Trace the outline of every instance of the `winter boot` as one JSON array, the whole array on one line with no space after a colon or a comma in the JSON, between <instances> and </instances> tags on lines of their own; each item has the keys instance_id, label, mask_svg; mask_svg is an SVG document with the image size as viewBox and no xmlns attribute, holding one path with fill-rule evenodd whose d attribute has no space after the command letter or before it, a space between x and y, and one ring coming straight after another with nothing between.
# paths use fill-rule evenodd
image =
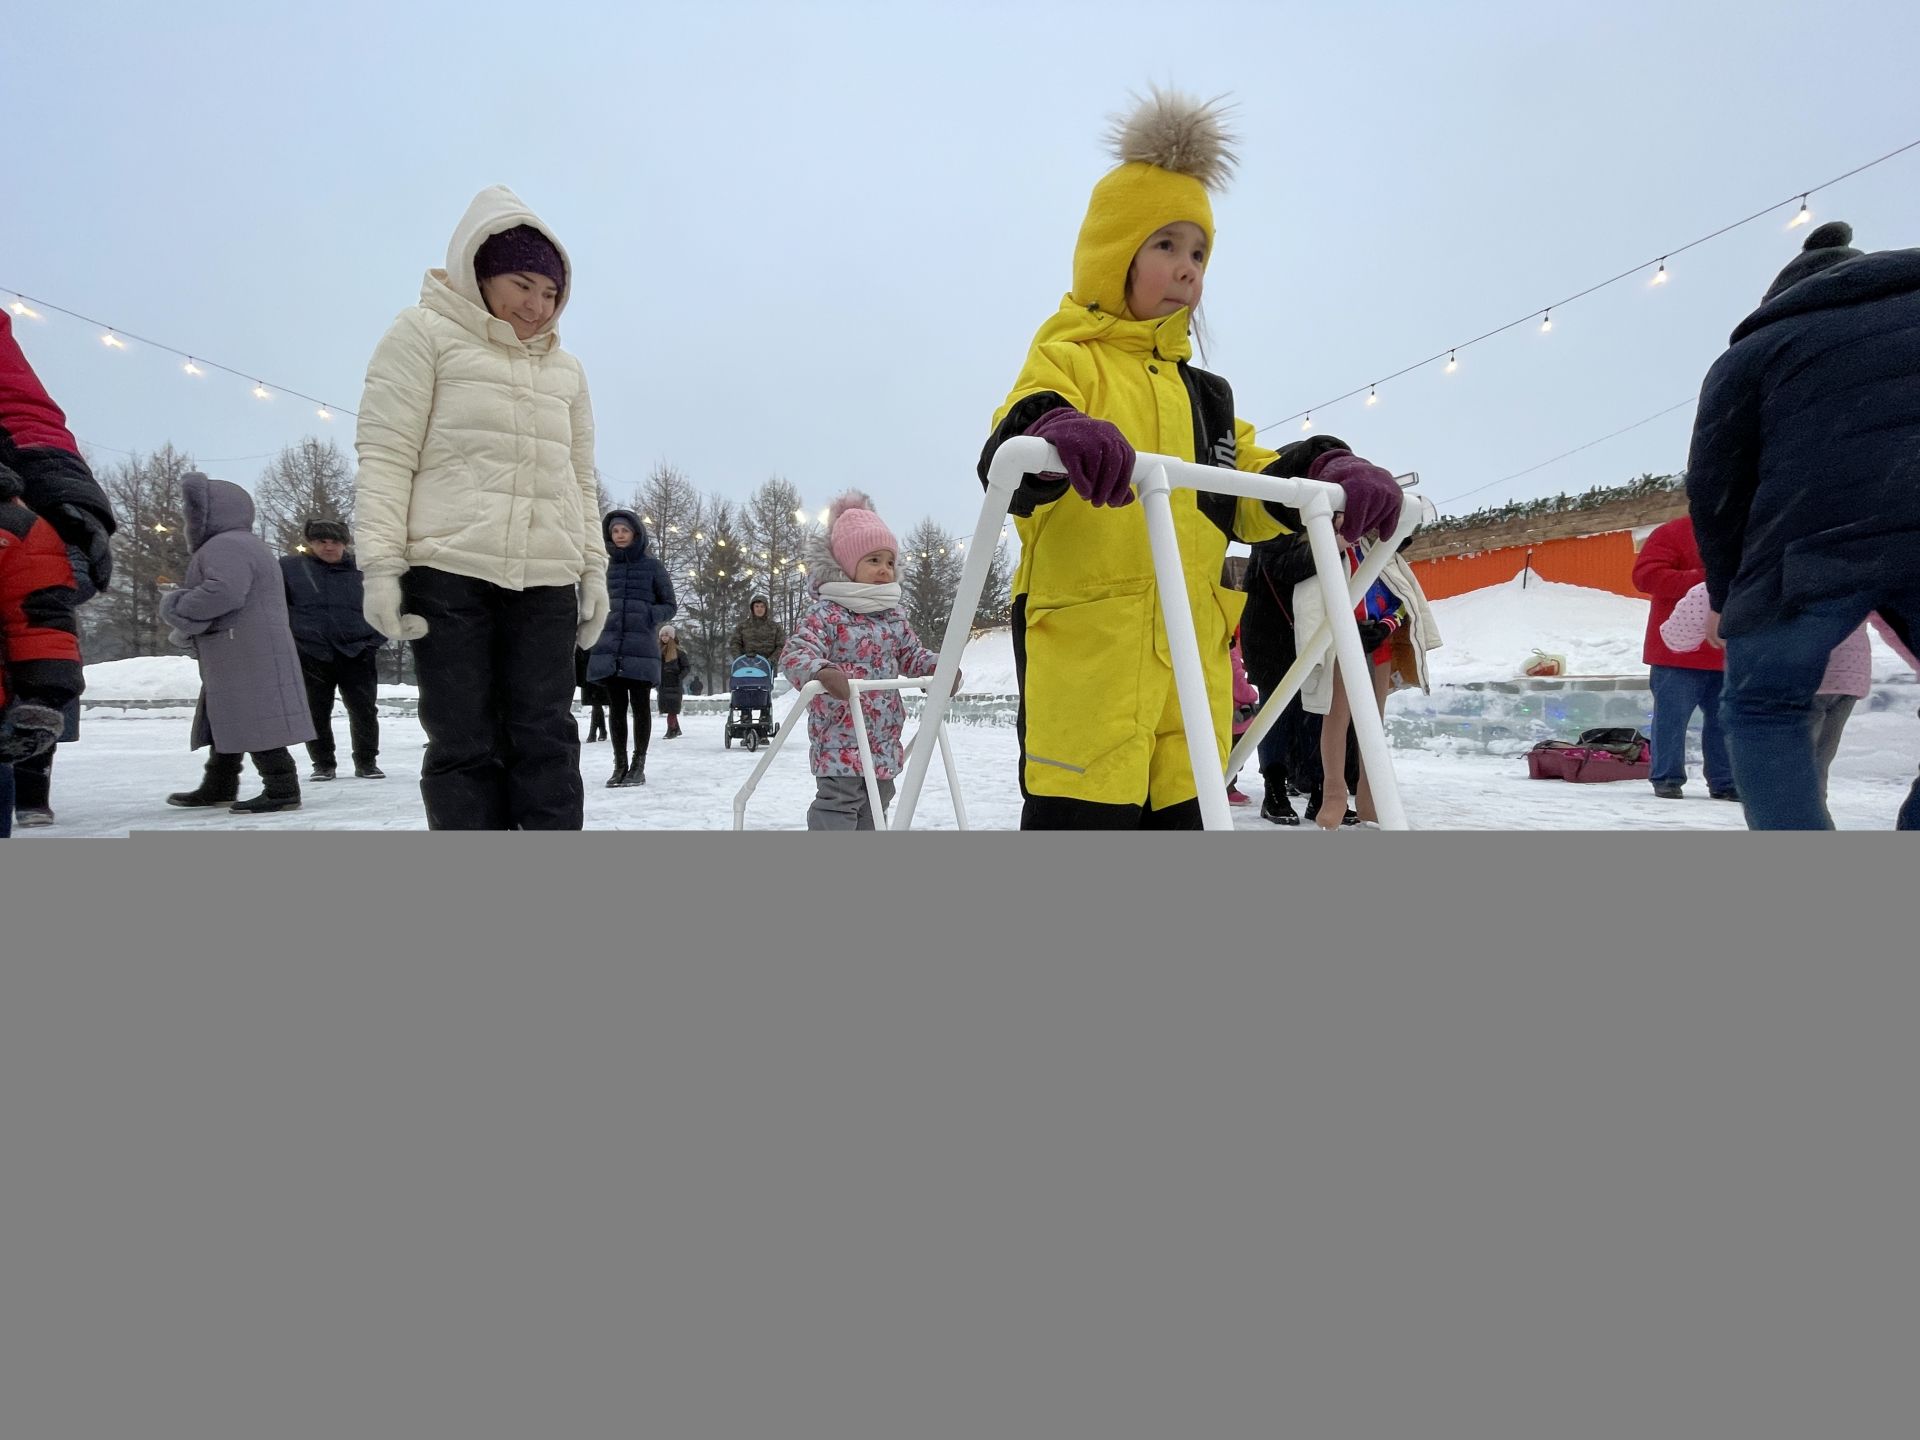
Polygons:
<instances>
[{"instance_id":1,"label":"winter boot","mask_svg":"<svg viewBox=\"0 0 1920 1440\"><path fill-rule=\"evenodd\" d=\"M337 777L337 768L335 763L323 763L315 762L312 767L309 777L311 781L320 782L334 781Z\"/></svg>"},{"instance_id":2,"label":"winter boot","mask_svg":"<svg viewBox=\"0 0 1920 1440\"><path fill-rule=\"evenodd\" d=\"M14 818L16 826L23 829L49 827L55 823L55 814L50 808L42 806L36 807L16 807Z\"/></svg>"},{"instance_id":3,"label":"winter boot","mask_svg":"<svg viewBox=\"0 0 1920 1440\"><path fill-rule=\"evenodd\" d=\"M362 763L356 763L354 773L356 778L367 779L382 779L386 778L385 772L379 768L376 763L370 761Z\"/></svg>"},{"instance_id":4,"label":"winter boot","mask_svg":"<svg viewBox=\"0 0 1920 1440\"><path fill-rule=\"evenodd\" d=\"M1271 823L1282 825L1297 826L1299 822L1287 796L1287 786L1281 773L1276 770L1263 771L1265 790L1260 811L1261 818Z\"/></svg>"},{"instance_id":5,"label":"winter boot","mask_svg":"<svg viewBox=\"0 0 1920 1440\"><path fill-rule=\"evenodd\" d=\"M621 788L628 784L628 765L624 747L615 751L613 771L605 788Z\"/></svg>"},{"instance_id":6,"label":"winter boot","mask_svg":"<svg viewBox=\"0 0 1920 1440\"><path fill-rule=\"evenodd\" d=\"M235 801L229 808L230 813L248 815L277 813L301 808L301 795L295 763L284 749L275 754L266 751L255 755L255 764L261 775L264 787L262 793L247 800Z\"/></svg>"},{"instance_id":7,"label":"winter boot","mask_svg":"<svg viewBox=\"0 0 1920 1440\"><path fill-rule=\"evenodd\" d=\"M166 804L181 808L207 808L232 804L238 797L241 758L240 754L226 755L219 752L210 751L202 781L193 791L172 793L166 797Z\"/></svg>"},{"instance_id":8,"label":"winter boot","mask_svg":"<svg viewBox=\"0 0 1920 1440\"><path fill-rule=\"evenodd\" d=\"M668 723L664 738L668 739L681 738L681 731L677 715L670 715L668 719Z\"/></svg>"},{"instance_id":9,"label":"winter boot","mask_svg":"<svg viewBox=\"0 0 1920 1440\"><path fill-rule=\"evenodd\" d=\"M646 782L645 769L646 757L644 753L636 756L632 764L628 769L626 779L624 783L630 786L644 786Z\"/></svg>"}]
</instances>

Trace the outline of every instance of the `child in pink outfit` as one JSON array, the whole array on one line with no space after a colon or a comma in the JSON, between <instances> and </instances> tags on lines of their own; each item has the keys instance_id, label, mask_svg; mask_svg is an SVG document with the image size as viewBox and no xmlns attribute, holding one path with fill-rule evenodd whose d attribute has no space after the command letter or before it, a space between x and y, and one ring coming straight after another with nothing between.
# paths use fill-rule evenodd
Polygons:
<instances>
[{"instance_id":1,"label":"child in pink outfit","mask_svg":"<svg viewBox=\"0 0 1920 1440\"><path fill-rule=\"evenodd\" d=\"M1248 678L1242 659L1239 634L1236 629L1230 650L1234 715L1232 733L1236 744L1247 729L1256 713L1260 697ZM1227 795L1230 805L1241 806L1250 804L1252 799L1237 788L1238 771L1228 778Z\"/></svg>"},{"instance_id":2,"label":"child in pink outfit","mask_svg":"<svg viewBox=\"0 0 1920 1440\"><path fill-rule=\"evenodd\" d=\"M1905 649L1892 629L1875 613L1831 652L1826 671L1815 696L1811 719L1821 798L1825 803L1830 767L1839 747L1841 737L1855 704L1869 693L1871 686L1871 644L1866 630L1869 622L1908 664L1916 664L1915 657ZM1659 626L1661 638L1670 649L1680 652L1696 650L1706 643L1711 611L1705 583L1696 584L1677 602L1670 616Z\"/></svg>"},{"instance_id":3,"label":"child in pink outfit","mask_svg":"<svg viewBox=\"0 0 1920 1440\"><path fill-rule=\"evenodd\" d=\"M939 655L921 644L901 606L900 587L896 579L897 541L862 492L850 491L831 502L828 532L808 537L806 556L813 601L777 658L781 671L798 690L817 678L829 692L811 701L808 716L810 761L817 794L807 816L808 830L845 831L876 829L854 726L849 680L928 676L935 671ZM904 703L898 690L864 692L860 702L882 808L890 804L903 762Z\"/></svg>"}]
</instances>

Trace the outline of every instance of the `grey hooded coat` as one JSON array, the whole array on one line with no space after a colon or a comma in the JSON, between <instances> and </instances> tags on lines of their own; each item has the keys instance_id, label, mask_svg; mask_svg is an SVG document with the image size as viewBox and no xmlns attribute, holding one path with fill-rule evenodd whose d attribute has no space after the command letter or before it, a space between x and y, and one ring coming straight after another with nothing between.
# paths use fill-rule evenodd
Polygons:
<instances>
[{"instance_id":1,"label":"grey hooded coat","mask_svg":"<svg viewBox=\"0 0 1920 1440\"><path fill-rule=\"evenodd\" d=\"M192 471L182 481L187 538L194 551L180 589L164 597L161 616L176 630L192 636L203 687L192 730L192 749L209 744L222 753L261 752L315 739L296 646L291 632L281 570L267 546L251 529L255 513L252 498L239 486Z\"/></svg>"}]
</instances>

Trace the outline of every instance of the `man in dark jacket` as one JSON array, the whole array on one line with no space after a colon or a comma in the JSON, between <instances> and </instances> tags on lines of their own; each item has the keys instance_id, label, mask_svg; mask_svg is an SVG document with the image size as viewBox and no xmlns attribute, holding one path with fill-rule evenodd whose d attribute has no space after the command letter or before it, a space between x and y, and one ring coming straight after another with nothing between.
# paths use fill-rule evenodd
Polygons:
<instances>
[{"instance_id":1,"label":"man in dark jacket","mask_svg":"<svg viewBox=\"0 0 1920 1440\"><path fill-rule=\"evenodd\" d=\"M1725 717L1736 779L1753 829L1831 829L1820 799L1810 708L1831 651L1875 609L1911 644L1920 614L1920 270L1920 248L1864 254L1851 248L1851 228L1835 223L1819 227L1732 337L1730 348L1710 370L1701 393L1688 470L1688 495L1714 617L1709 639L1726 645Z\"/></svg>"},{"instance_id":2,"label":"man in dark jacket","mask_svg":"<svg viewBox=\"0 0 1920 1440\"><path fill-rule=\"evenodd\" d=\"M348 712L355 777L385 778L378 765L377 656L386 639L364 620L363 579L349 548L350 530L341 522L315 519L304 525L305 552L281 558L290 623L297 647L316 738L307 745L314 781L332 781L337 773L335 741L331 721L337 691Z\"/></svg>"},{"instance_id":3,"label":"man in dark jacket","mask_svg":"<svg viewBox=\"0 0 1920 1440\"><path fill-rule=\"evenodd\" d=\"M786 638L783 627L770 616L768 597L756 595L751 598L748 616L737 624L731 638L733 658L757 655L764 658L777 669ZM768 707L760 712L762 721L770 728L773 721L772 711Z\"/></svg>"}]
</instances>

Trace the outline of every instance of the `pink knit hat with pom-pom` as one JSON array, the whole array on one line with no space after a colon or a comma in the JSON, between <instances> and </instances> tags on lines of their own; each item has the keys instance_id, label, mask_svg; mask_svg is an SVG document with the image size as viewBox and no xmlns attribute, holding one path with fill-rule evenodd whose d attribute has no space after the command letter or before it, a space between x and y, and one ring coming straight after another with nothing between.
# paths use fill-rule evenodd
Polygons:
<instances>
[{"instance_id":1,"label":"pink knit hat with pom-pom","mask_svg":"<svg viewBox=\"0 0 1920 1440\"><path fill-rule=\"evenodd\" d=\"M857 490L847 492L831 502L829 513L829 549L835 561L850 579L859 561L873 551L883 549L891 551L898 557L898 542L886 523L873 511L870 496Z\"/></svg>"}]
</instances>

